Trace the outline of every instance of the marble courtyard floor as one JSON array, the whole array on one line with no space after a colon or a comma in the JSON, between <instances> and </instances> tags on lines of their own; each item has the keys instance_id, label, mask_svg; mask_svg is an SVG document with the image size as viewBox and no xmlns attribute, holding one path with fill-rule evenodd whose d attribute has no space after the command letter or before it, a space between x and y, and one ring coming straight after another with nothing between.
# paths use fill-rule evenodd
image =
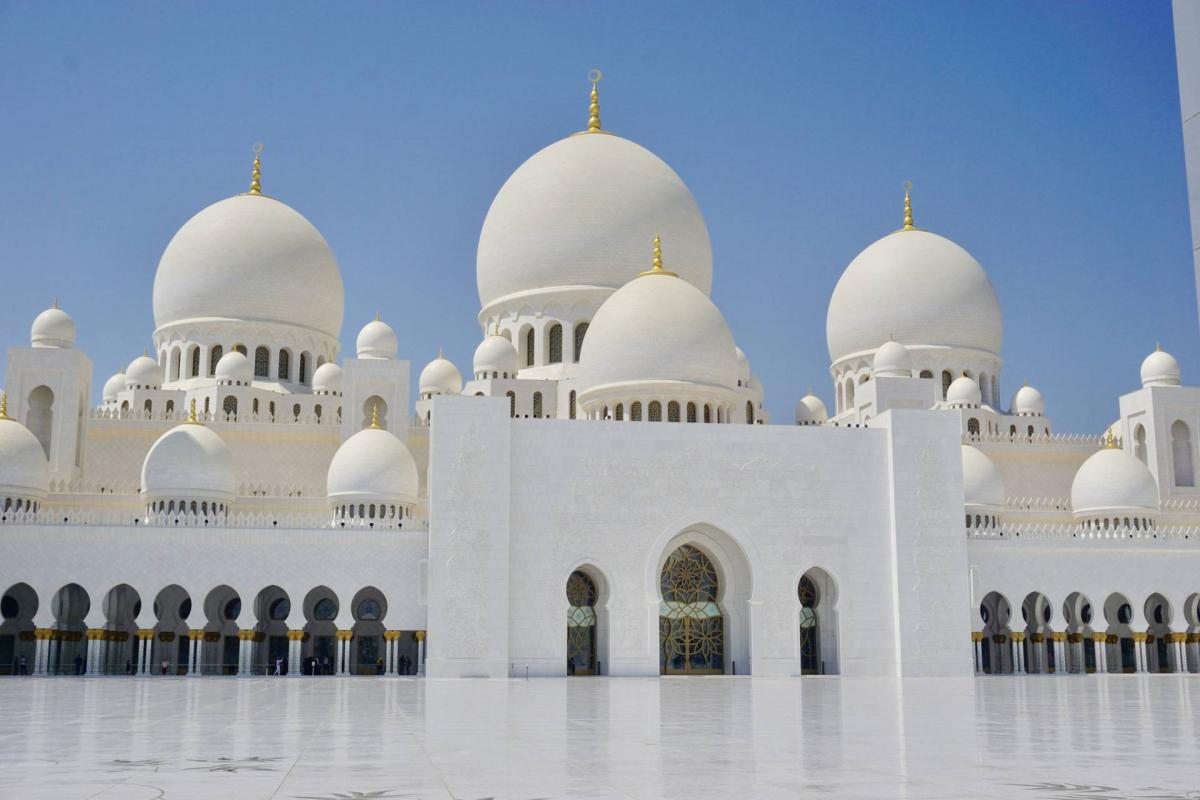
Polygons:
<instances>
[{"instance_id":1,"label":"marble courtyard floor","mask_svg":"<svg viewBox=\"0 0 1200 800\"><path fill-rule=\"evenodd\" d=\"M0 678L0 798L98 798L117 800L295 798L310 800L610 798L1000 798L1106 800L1120 798L1200 798L1200 675L1040 676L945 680L684 678L425 681L396 678Z\"/></svg>"}]
</instances>

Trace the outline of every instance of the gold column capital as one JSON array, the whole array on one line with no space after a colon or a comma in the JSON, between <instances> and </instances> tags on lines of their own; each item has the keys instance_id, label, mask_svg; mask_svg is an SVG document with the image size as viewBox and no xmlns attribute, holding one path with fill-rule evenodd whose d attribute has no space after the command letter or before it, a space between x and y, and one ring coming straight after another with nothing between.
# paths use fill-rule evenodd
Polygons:
<instances>
[{"instance_id":1,"label":"gold column capital","mask_svg":"<svg viewBox=\"0 0 1200 800\"><path fill-rule=\"evenodd\" d=\"M244 641L253 641L255 637L256 633L253 629L240 629L237 633L238 639Z\"/></svg>"},{"instance_id":2,"label":"gold column capital","mask_svg":"<svg viewBox=\"0 0 1200 800\"><path fill-rule=\"evenodd\" d=\"M153 629L138 629L137 634L139 639L145 640L153 638L155 633Z\"/></svg>"},{"instance_id":3,"label":"gold column capital","mask_svg":"<svg viewBox=\"0 0 1200 800\"><path fill-rule=\"evenodd\" d=\"M421 642L425 640L426 636L426 632L423 630L419 630L414 633L414 637L416 641Z\"/></svg>"},{"instance_id":4,"label":"gold column capital","mask_svg":"<svg viewBox=\"0 0 1200 800\"><path fill-rule=\"evenodd\" d=\"M52 638L53 630L48 628L37 628L34 632L35 639L42 640L47 640Z\"/></svg>"},{"instance_id":5,"label":"gold column capital","mask_svg":"<svg viewBox=\"0 0 1200 800\"><path fill-rule=\"evenodd\" d=\"M1021 643L1024 642L1026 636L1024 632L1014 632L1012 635L1012 640L1017 643Z\"/></svg>"},{"instance_id":6,"label":"gold column capital","mask_svg":"<svg viewBox=\"0 0 1200 800\"><path fill-rule=\"evenodd\" d=\"M971 636L972 642L978 642L982 641L985 637L983 632L977 631L972 631Z\"/></svg>"},{"instance_id":7,"label":"gold column capital","mask_svg":"<svg viewBox=\"0 0 1200 800\"><path fill-rule=\"evenodd\" d=\"M353 630L337 630L336 634L336 638L340 640L348 640L352 639L353 635Z\"/></svg>"},{"instance_id":8,"label":"gold column capital","mask_svg":"<svg viewBox=\"0 0 1200 800\"><path fill-rule=\"evenodd\" d=\"M305 637L305 633L303 629L290 629L287 634L289 641L302 641Z\"/></svg>"}]
</instances>

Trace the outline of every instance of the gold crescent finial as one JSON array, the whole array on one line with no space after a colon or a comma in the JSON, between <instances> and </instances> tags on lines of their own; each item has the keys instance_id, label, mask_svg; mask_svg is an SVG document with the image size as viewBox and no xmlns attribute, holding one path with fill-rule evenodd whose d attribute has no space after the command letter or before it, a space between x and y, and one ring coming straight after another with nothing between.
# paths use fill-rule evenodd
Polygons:
<instances>
[{"instance_id":1,"label":"gold crescent finial","mask_svg":"<svg viewBox=\"0 0 1200 800\"><path fill-rule=\"evenodd\" d=\"M7 392L0 392L0 419L8 419L7 408Z\"/></svg>"},{"instance_id":2,"label":"gold crescent finial","mask_svg":"<svg viewBox=\"0 0 1200 800\"><path fill-rule=\"evenodd\" d=\"M264 148L263 144L260 142L254 145L254 157L249 194L254 195L261 195L261 166L260 155Z\"/></svg>"},{"instance_id":3,"label":"gold crescent finial","mask_svg":"<svg viewBox=\"0 0 1200 800\"><path fill-rule=\"evenodd\" d=\"M678 277L676 273L664 269L663 265L661 245L661 240L660 235L656 234L653 241L653 253L651 269L643 272L639 273L639 277L653 275L658 275L674 277Z\"/></svg>"},{"instance_id":4,"label":"gold crescent finial","mask_svg":"<svg viewBox=\"0 0 1200 800\"><path fill-rule=\"evenodd\" d=\"M589 115L587 130L589 132L598 132L602 130L601 124L599 103L598 84L603 76L601 70L593 68L588 74L588 78L592 85L590 94Z\"/></svg>"},{"instance_id":5,"label":"gold crescent finial","mask_svg":"<svg viewBox=\"0 0 1200 800\"><path fill-rule=\"evenodd\" d=\"M378 414L378 403L372 403L372 413L370 427L372 429L379 429Z\"/></svg>"},{"instance_id":6,"label":"gold crescent finial","mask_svg":"<svg viewBox=\"0 0 1200 800\"><path fill-rule=\"evenodd\" d=\"M186 422L190 424L199 424L197 417L196 406L196 400L192 398L189 404L189 410Z\"/></svg>"},{"instance_id":7,"label":"gold crescent finial","mask_svg":"<svg viewBox=\"0 0 1200 800\"><path fill-rule=\"evenodd\" d=\"M912 187L912 181L906 181L904 184L905 195L904 202L904 218L902 230L910 231L915 229L913 218L911 198L910 192Z\"/></svg>"}]
</instances>

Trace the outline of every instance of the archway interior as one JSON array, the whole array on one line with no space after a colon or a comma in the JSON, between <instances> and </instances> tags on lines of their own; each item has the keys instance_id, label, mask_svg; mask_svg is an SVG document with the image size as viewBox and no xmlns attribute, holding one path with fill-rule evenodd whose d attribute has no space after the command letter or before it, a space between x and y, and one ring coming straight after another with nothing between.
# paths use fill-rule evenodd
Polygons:
<instances>
[{"instance_id":1,"label":"archway interior","mask_svg":"<svg viewBox=\"0 0 1200 800\"><path fill-rule=\"evenodd\" d=\"M569 576L566 587L566 594L568 602L567 623L567 675L587 676L597 674L597 616L595 607L598 599L598 591L595 581L584 571L576 570Z\"/></svg>"},{"instance_id":2,"label":"archway interior","mask_svg":"<svg viewBox=\"0 0 1200 800\"><path fill-rule=\"evenodd\" d=\"M660 632L660 673L665 674L724 674L725 635L724 617L718 602L720 595L720 580L712 561L702 550L690 544L683 544L668 556L661 571Z\"/></svg>"}]
</instances>

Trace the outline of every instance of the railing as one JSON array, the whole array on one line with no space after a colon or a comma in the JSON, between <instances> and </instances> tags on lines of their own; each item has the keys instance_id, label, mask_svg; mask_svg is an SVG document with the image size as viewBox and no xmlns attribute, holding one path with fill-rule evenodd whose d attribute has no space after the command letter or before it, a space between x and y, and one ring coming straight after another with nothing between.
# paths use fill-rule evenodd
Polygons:
<instances>
[{"instance_id":1,"label":"railing","mask_svg":"<svg viewBox=\"0 0 1200 800\"><path fill-rule=\"evenodd\" d=\"M970 539L1022 541L1065 541L1076 540L1090 543L1109 542L1113 544L1148 543L1200 544L1200 526L1165 526L1143 530L1122 527L1106 529L1086 528L1077 524L1019 524L1002 524L999 528L985 529L968 529L967 534Z\"/></svg>"},{"instance_id":2,"label":"railing","mask_svg":"<svg viewBox=\"0 0 1200 800\"><path fill-rule=\"evenodd\" d=\"M361 520L345 520L348 524L334 523L328 512L275 514L266 512L238 512L216 515L169 513L146 514L127 511L74 511L58 509L43 509L36 512L0 512L0 524L66 527L122 527L248 529L329 529L338 528L428 531L428 521L419 519L395 520Z\"/></svg>"},{"instance_id":3,"label":"railing","mask_svg":"<svg viewBox=\"0 0 1200 800\"><path fill-rule=\"evenodd\" d=\"M256 424L279 424L336 427L342 425L342 419L334 412L324 413L319 416L310 412L303 412L298 415L283 413L272 415L265 413L247 413L201 412L197 411L197 420L201 422ZM155 422L182 422L188 419L188 410L177 408L171 412L155 411L148 413L143 410L130 408L126 410L104 406L89 409L88 416L89 420L124 422L132 421Z\"/></svg>"},{"instance_id":4,"label":"railing","mask_svg":"<svg viewBox=\"0 0 1200 800\"><path fill-rule=\"evenodd\" d=\"M1029 436L1019 431L1013 435L1006 432L996 434L982 433L978 434L964 433L962 440L964 444L1028 444L1044 446L1050 445L1093 448L1098 449L1105 445L1103 437L1090 434L1066 434L1052 433L1048 435L1039 433Z\"/></svg>"}]
</instances>

